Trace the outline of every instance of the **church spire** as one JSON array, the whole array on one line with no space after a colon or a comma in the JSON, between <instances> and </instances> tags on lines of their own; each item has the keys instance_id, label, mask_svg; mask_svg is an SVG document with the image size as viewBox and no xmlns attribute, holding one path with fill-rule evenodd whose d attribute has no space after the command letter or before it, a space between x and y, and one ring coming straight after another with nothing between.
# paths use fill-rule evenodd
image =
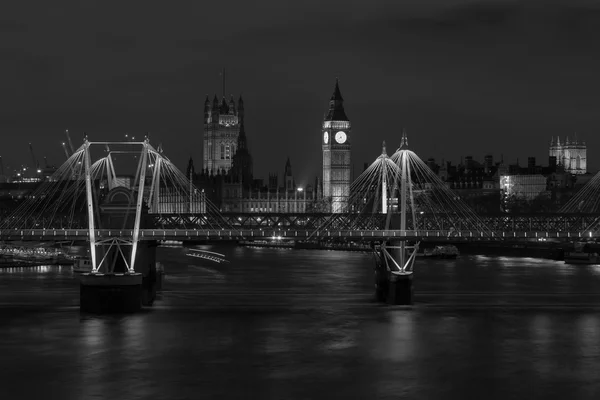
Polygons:
<instances>
[{"instance_id":1,"label":"church spire","mask_svg":"<svg viewBox=\"0 0 600 400\"><path fill-rule=\"evenodd\" d=\"M284 176L291 176L292 174L291 168L291 164L289 156L288 155L287 160L285 166L284 172Z\"/></svg>"},{"instance_id":2,"label":"church spire","mask_svg":"<svg viewBox=\"0 0 600 400\"><path fill-rule=\"evenodd\" d=\"M193 160L191 156L190 157L188 163L187 169L186 170L186 174L188 179L192 180L194 175L195 175L195 170Z\"/></svg>"}]
</instances>

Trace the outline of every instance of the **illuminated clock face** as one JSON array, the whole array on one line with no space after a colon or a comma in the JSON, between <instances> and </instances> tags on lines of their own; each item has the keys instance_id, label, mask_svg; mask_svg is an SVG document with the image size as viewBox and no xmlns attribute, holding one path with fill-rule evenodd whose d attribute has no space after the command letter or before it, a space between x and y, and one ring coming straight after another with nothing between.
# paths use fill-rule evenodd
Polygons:
<instances>
[{"instance_id":1,"label":"illuminated clock face","mask_svg":"<svg viewBox=\"0 0 600 400\"><path fill-rule=\"evenodd\" d=\"M329 140L329 134L326 130L324 133L323 139L325 144L327 144Z\"/></svg>"},{"instance_id":2,"label":"illuminated clock face","mask_svg":"<svg viewBox=\"0 0 600 400\"><path fill-rule=\"evenodd\" d=\"M346 142L347 138L347 137L345 133L346 132L340 131L335 134L335 139L337 143L342 144Z\"/></svg>"}]
</instances>

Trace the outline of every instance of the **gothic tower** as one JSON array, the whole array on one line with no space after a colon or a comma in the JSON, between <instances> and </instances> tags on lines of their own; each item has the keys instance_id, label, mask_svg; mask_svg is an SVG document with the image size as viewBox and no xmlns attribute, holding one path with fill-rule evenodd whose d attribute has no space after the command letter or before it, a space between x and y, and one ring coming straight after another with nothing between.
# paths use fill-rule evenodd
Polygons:
<instances>
[{"instance_id":1,"label":"gothic tower","mask_svg":"<svg viewBox=\"0 0 600 400\"><path fill-rule=\"evenodd\" d=\"M555 142L553 137L552 137L549 148L549 157L555 159L557 164L563 167L565 172L568 172L572 174L585 174L587 171L587 147L585 142L577 140L577 135L575 135L575 140L570 140L568 136L567 136L565 141L561 143L559 136Z\"/></svg>"},{"instance_id":2,"label":"gothic tower","mask_svg":"<svg viewBox=\"0 0 600 400\"><path fill-rule=\"evenodd\" d=\"M331 211L335 213L345 212L347 208L351 179L351 125L349 120L345 113L338 80L336 78L336 84L333 94L330 99L328 111L324 118L322 129L323 173L323 197L331 202Z\"/></svg>"},{"instance_id":3,"label":"gothic tower","mask_svg":"<svg viewBox=\"0 0 600 400\"><path fill-rule=\"evenodd\" d=\"M232 95L228 103L224 96L220 105L215 94L212 105L207 95L204 106L203 165L203 170L207 170L209 174L227 173L231 168L234 156L236 152L241 123L244 115L244 107L242 99L240 95L237 106Z\"/></svg>"}]
</instances>

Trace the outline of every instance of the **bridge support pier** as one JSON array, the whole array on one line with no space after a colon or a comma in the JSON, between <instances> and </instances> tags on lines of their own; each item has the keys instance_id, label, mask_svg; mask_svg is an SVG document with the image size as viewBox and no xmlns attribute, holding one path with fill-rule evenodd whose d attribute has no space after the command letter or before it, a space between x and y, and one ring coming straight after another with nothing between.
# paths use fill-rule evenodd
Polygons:
<instances>
[{"instance_id":1,"label":"bridge support pier","mask_svg":"<svg viewBox=\"0 0 600 400\"><path fill-rule=\"evenodd\" d=\"M114 247L110 250L114 252L107 255L107 262L113 261L115 266L112 272L100 273L90 273L82 274L80 278L80 310L85 312L98 313L127 313L139 311L143 306L151 306L155 300L157 291L162 287L162 274L157 273L156 262L156 242L145 241L138 244L138 250L136 254L136 272L128 272L123 263L123 259ZM131 249L123 248L121 250L127 255Z\"/></svg>"},{"instance_id":2,"label":"bridge support pier","mask_svg":"<svg viewBox=\"0 0 600 400\"><path fill-rule=\"evenodd\" d=\"M413 272L405 273L397 271L386 271L384 267L377 265L375 271L375 295L376 301L392 305L414 305L414 300L413 277Z\"/></svg>"},{"instance_id":3,"label":"bridge support pier","mask_svg":"<svg viewBox=\"0 0 600 400\"><path fill-rule=\"evenodd\" d=\"M139 311L142 306L142 274L138 273L126 274L115 274L85 273L80 278L80 310L84 312L96 313L100 314L105 313L129 313Z\"/></svg>"},{"instance_id":4,"label":"bridge support pier","mask_svg":"<svg viewBox=\"0 0 600 400\"><path fill-rule=\"evenodd\" d=\"M389 281L387 299L387 304L394 305L413 305L414 301L413 280L413 272L404 273L396 271L389 271L388 277Z\"/></svg>"},{"instance_id":5,"label":"bridge support pier","mask_svg":"<svg viewBox=\"0 0 600 400\"><path fill-rule=\"evenodd\" d=\"M377 301L392 305L414 305L413 275L412 266L414 262L414 253L419 245L409 246L404 242L396 241L391 243L387 247L382 245L376 252L375 277L375 297ZM409 251L413 254L408 255Z\"/></svg>"}]
</instances>

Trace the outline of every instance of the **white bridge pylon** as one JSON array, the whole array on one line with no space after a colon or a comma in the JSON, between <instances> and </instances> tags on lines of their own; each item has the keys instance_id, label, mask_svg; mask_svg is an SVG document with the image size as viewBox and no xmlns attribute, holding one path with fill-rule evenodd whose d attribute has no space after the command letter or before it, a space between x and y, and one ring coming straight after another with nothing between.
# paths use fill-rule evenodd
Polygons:
<instances>
[{"instance_id":1,"label":"white bridge pylon","mask_svg":"<svg viewBox=\"0 0 600 400\"><path fill-rule=\"evenodd\" d=\"M407 230L407 212L409 208L412 215L413 229L416 230L415 224L416 220L416 208L414 202L413 186L411 181L412 169L408 158L415 154L407 149L408 145L407 137L405 131L403 131L400 147L393 155L391 159L397 167L395 179L393 181L392 193L399 193L398 209L400 216L400 225L398 228L403 232ZM381 248L387 268L393 272L401 274L412 274L414 263L420 242L417 242L410 247L405 239L388 245L384 241ZM391 224L393 209L390 204L386 204L387 206L386 230L393 228ZM390 250L396 254L390 254ZM410 251L410 255L406 254Z\"/></svg>"},{"instance_id":2,"label":"white bridge pylon","mask_svg":"<svg viewBox=\"0 0 600 400\"><path fill-rule=\"evenodd\" d=\"M482 237L493 237L494 233L476 214L413 151L409 150L406 132L403 130L400 146L391 157L387 156L385 142L380 156L352 183L348 207L348 213L367 214L386 214L385 230L398 232L401 237L407 232L416 233L429 230L450 231L470 230L480 232ZM380 249L383 260L390 270L402 273L411 273L420 242L413 243L399 240L382 244ZM322 231L326 226L318 228Z\"/></svg>"},{"instance_id":3,"label":"white bridge pylon","mask_svg":"<svg viewBox=\"0 0 600 400\"><path fill-rule=\"evenodd\" d=\"M114 273L119 258L118 270L133 273L136 267L136 258L139 252L140 229L144 227L144 216L147 212L152 220L163 221L165 215L177 224L194 220L195 226L221 230L227 224L217 209L206 197L203 191L194 186L190 177L186 177L163 153L161 148L155 149L149 142L148 138L140 142L91 142L86 137L83 143L53 175L45 180L32 192L28 195L10 215L0 220L0 230L10 233L33 229L60 231L85 229L89 242L89 254L93 273ZM102 237L102 232L108 229L123 232L123 236Z\"/></svg>"},{"instance_id":4,"label":"white bridge pylon","mask_svg":"<svg viewBox=\"0 0 600 400\"><path fill-rule=\"evenodd\" d=\"M140 235L140 229L145 203L149 213L158 214L165 212L170 215L178 212L184 214L207 215L207 207L213 213L217 213L216 207L208 202L203 192L194 187L191 178L187 177L162 153L162 149L156 150L146 137L143 142L91 142L86 139L78 152L82 153L84 169L87 212L87 228L89 232L90 255L93 273L113 273L119 255L124 262L127 273L134 273ZM135 176L128 186L135 198L131 197L127 206L127 212L122 222L122 229L132 231L132 237L104 239L96 237L96 230L101 228L100 211L95 183L106 181L108 192L124 184L117 179L114 156L137 160ZM90 149L95 146L104 148L105 155L93 163ZM129 211L135 204L135 214L132 227L129 221ZM111 264L108 260L111 253L115 254ZM168 198L163 203L162 197ZM124 249L129 248L129 253Z\"/></svg>"},{"instance_id":5,"label":"white bridge pylon","mask_svg":"<svg viewBox=\"0 0 600 400\"><path fill-rule=\"evenodd\" d=\"M92 273L98 273L102 269L107 273L115 272L116 256L111 265L107 265L107 257L111 252L112 248L116 247L118 255L123 259L128 273L135 273L135 263L139 239L140 225L144 200L144 187L146 179L146 172L149 167L154 168L152 182L148 197L148 207L152 209L152 201L156 199L160 188L160 174L161 164L166 159L150 145L147 136L143 142L89 142L86 136L83 144L85 181L90 253L92 268ZM95 233L100 223L98 197L93 190L93 176L98 174L93 173L92 165L104 170L109 191L118 186L118 182L113 159L113 154L129 154L135 158L139 158L134 179L131 183L131 190L138 193L135 202L135 218L131 228L133 233L131 238L124 238L104 240L97 240ZM91 159L90 148L95 145L105 146L107 155L92 164ZM97 249L100 245L104 254L99 263L97 259ZM127 246L131 249L129 257L125 255L123 246ZM125 149L113 151L112 146L125 147ZM124 226L127 218L125 217Z\"/></svg>"}]
</instances>

